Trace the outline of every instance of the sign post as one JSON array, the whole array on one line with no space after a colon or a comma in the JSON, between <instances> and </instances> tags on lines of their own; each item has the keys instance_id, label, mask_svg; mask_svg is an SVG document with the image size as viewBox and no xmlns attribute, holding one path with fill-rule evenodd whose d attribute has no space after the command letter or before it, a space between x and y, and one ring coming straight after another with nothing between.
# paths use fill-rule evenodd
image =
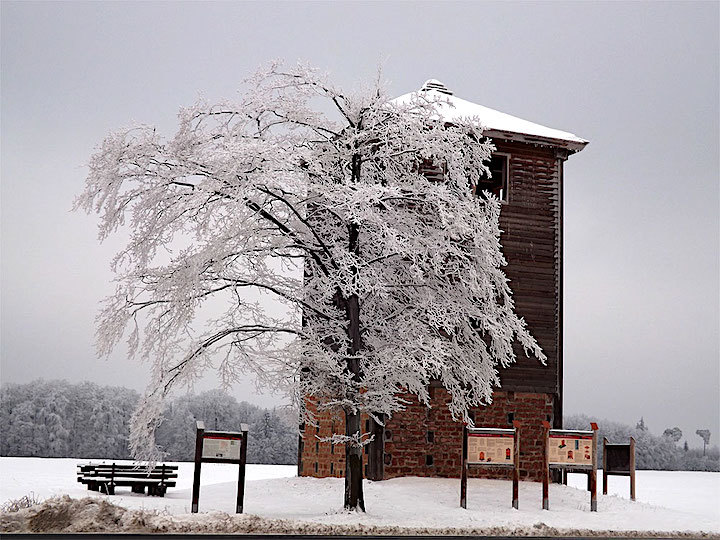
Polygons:
<instances>
[{"instance_id":1,"label":"sign post","mask_svg":"<svg viewBox=\"0 0 720 540\"><path fill-rule=\"evenodd\" d=\"M230 432L206 431L203 421L197 421L197 427L195 454L195 461L191 513L197 513L198 509L200 485L201 463L233 463L239 465L239 470L236 509L236 513L242 513L244 500L244 486L247 450L247 444L248 428L247 424L241 424L241 432Z\"/></svg>"},{"instance_id":2,"label":"sign post","mask_svg":"<svg viewBox=\"0 0 720 540\"><path fill-rule=\"evenodd\" d=\"M549 469L561 469L565 472L584 472L588 474L588 489L591 493L591 511L597 511L597 431L598 427L596 423L591 423L592 431L564 430L551 430L549 422L543 421L545 444L543 480L543 492L542 509L549 510Z\"/></svg>"},{"instance_id":3,"label":"sign post","mask_svg":"<svg viewBox=\"0 0 720 540\"><path fill-rule=\"evenodd\" d=\"M603 439L603 494L607 494L608 478L609 475L625 476L630 476L630 494L631 500L635 501L635 440L631 436L629 444L610 444L605 436Z\"/></svg>"},{"instance_id":4,"label":"sign post","mask_svg":"<svg viewBox=\"0 0 720 540\"><path fill-rule=\"evenodd\" d=\"M461 485L460 504L462 508L467 508L467 473L469 467L506 468L513 468L512 482L513 480L512 507L518 509L519 477L519 429L520 425L518 421L513 421L513 429L487 428L471 428L463 427L463 437L461 469Z\"/></svg>"}]
</instances>

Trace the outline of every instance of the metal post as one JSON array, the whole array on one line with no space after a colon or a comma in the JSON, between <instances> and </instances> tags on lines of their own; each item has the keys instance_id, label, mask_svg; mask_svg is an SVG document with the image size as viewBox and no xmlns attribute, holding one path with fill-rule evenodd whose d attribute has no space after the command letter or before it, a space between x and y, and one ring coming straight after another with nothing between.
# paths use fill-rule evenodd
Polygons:
<instances>
[{"instance_id":1,"label":"metal post","mask_svg":"<svg viewBox=\"0 0 720 540\"><path fill-rule=\"evenodd\" d=\"M630 456L630 496L632 501L636 501L636 493L635 488L636 488L635 465L635 440L632 436L630 439L630 450L629 448Z\"/></svg>"},{"instance_id":2,"label":"metal post","mask_svg":"<svg viewBox=\"0 0 720 540\"><path fill-rule=\"evenodd\" d=\"M597 512L597 485L596 487L597 479L597 433L598 427L596 423L590 423L593 431L592 442L592 469L590 477L591 497L591 512Z\"/></svg>"},{"instance_id":3,"label":"metal post","mask_svg":"<svg viewBox=\"0 0 720 540\"><path fill-rule=\"evenodd\" d=\"M460 506L465 509L467 508L467 465L468 443L468 433L467 426L463 425L462 438L463 436L462 445L461 472L461 483Z\"/></svg>"},{"instance_id":4,"label":"metal post","mask_svg":"<svg viewBox=\"0 0 720 540\"><path fill-rule=\"evenodd\" d=\"M244 494L247 450L248 438L248 428L247 424L241 424L242 437L240 453L239 475L238 480L237 498L236 509L236 513L243 513L244 499Z\"/></svg>"},{"instance_id":5,"label":"metal post","mask_svg":"<svg viewBox=\"0 0 720 540\"><path fill-rule=\"evenodd\" d=\"M200 486L201 464L204 430L205 432L205 427L203 421L197 421L196 428L196 435L195 460L192 498L191 513L198 513L199 492Z\"/></svg>"},{"instance_id":6,"label":"metal post","mask_svg":"<svg viewBox=\"0 0 720 540\"><path fill-rule=\"evenodd\" d=\"M607 461L607 445L608 441L606 437L603 437L603 457L602 461L603 473L603 495L607 495L608 482Z\"/></svg>"},{"instance_id":7,"label":"metal post","mask_svg":"<svg viewBox=\"0 0 720 540\"><path fill-rule=\"evenodd\" d=\"M542 508L545 510L549 510L549 436L550 424L546 421L542 421L543 429L544 447L543 460L542 489Z\"/></svg>"},{"instance_id":8,"label":"metal post","mask_svg":"<svg viewBox=\"0 0 720 540\"><path fill-rule=\"evenodd\" d=\"M514 420L513 425L515 430L514 435L514 452L513 460L514 458L513 477L512 479L513 485L512 508L519 509L519 472L520 462L519 457L520 435L519 431L520 425L520 421Z\"/></svg>"}]
</instances>

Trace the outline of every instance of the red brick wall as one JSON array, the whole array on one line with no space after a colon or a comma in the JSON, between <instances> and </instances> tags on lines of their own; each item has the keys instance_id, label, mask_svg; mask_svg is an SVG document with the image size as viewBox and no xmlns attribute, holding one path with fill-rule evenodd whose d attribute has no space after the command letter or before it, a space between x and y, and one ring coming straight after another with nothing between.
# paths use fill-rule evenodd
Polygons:
<instances>
[{"instance_id":1,"label":"red brick wall","mask_svg":"<svg viewBox=\"0 0 720 540\"><path fill-rule=\"evenodd\" d=\"M450 396L443 388L431 388L432 407L428 408L415 402L386 422L384 437L384 479L402 476L446 477L459 477L462 443L462 424L452 421L447 405ZM512 414L514 420L520 421L520 476L522 480L541 481L543 453L542 430L541 421L553 419L553 397L549 394L495 392L493 402L490 406L474 410L475 425L485 427L512 427L507 415ZM307 426L303 441L301 475L318 477L343 476L345 459L343 446L336 446L333 451L329 443L317 441L316 436L331 436L333 426L336 432L342 433L344 429L344 417L326 412L318 416L319 427ZM509 478L511 473L507 470L485 469L471 469L470 476L496 478ZM428 455L433 460L428 465ZM429 441L428 432L432 434Z\"/></svg>"},{"instance_id":2,"label":"red brick wall","mask_svg":"<svg viewBox=\"0 0 720 540\"><path fill-rule=\"evenodd\" d=\"M443 388L433 388L432 409L416 403L386 422L384 448L384 478L408 476L459 477L462 445L462 424L452 421L448 407L449 395ZM491 406L474 409L475 426L505 428L512 427L507 416L512 413L513 419L521 422L520 441L520 478L526 480L541 481L543 450L541 421L552 420L553 408L553 395L509 392L495 392ZM510 470L480 469L472 468L469 476L497 478L511 478ZM432 432L433 442L428 442L428 432ZM432 464L428 465L428 456L432 456Z\"/></svg>"},{"instance_id":3,"label":"red brick wall","mask_svg":"<svg viewBox=\"0 0 720 540\"><path fill-rule=\"evenodd\" d=\"M308 407L314 411L318 422L318 426L307 425L303 431L301 441L302 446L299 472L300 476L309 476L321 478L328 477L343 477L345 468L345 445L332 445L328 442L319 441L318 437L329 437L334 434L345 434L345 422L343 413L326 411L317 414L314 404L308 403ZM363 455L364 466L367 464L367 455ZM363 416L362 420L364 429L367 419Z\"/></svg>"}]
</instances>

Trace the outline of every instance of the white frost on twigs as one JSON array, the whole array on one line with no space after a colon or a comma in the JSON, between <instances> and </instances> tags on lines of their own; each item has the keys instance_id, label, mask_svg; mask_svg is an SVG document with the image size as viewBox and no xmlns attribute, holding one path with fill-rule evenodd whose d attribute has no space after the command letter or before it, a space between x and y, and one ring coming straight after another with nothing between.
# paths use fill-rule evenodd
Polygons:
<instances>
[{"instance_id":1,"label":"white frost on twigs","mask_svg":"<svg viewBox=\"0 0 720 540\"><path fill-rule=\"evenodd\" d=\"M98 350L106 355L127 335L129 354L147 359L152 364L152 383L134 418L131 445L137 456L159 456L152 442L165 395L179 385L190 385L208 369L218 369L226 385L250 371L269 387L286 391L300 411L300 422L315 417L305 398L311 398L319 411L336 408L380 418L402 409L412 396L427 404L429 383L436 379L449 391L452 416L470 422L467 408L491 402L493 387L499 385L498 369L515 361L514 341L543 362L546 357L517 314L505 274L498 225L500 205L496 198L473 195L493 148L474 119L455 118L452 123L437 122L433 100L413 99L391 104L381 87L362 93L344 93L315 71L302 65L286 68L276 62L255 74L238 100L212 104L201 101L180 111L178 131L168 140L151 127L141 125L109 134L90 162L86 187L75 207L100 214L100 239L127 224L131 238L113 261L118 287L99 313ZM355 298L359 307L359 337L352 343L348 307ZM422 165L430 162L443 168L445 179L436 182L422 174Z\"/></svg>"}]
</instances>

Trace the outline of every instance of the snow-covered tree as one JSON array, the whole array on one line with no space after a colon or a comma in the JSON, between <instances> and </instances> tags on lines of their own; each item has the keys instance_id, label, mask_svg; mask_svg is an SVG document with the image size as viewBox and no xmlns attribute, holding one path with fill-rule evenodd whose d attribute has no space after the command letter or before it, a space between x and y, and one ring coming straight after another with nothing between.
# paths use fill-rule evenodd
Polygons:
<instances>
[{"instance_id":1,"label":"snow-covered tree","mask_svg":"<svg viewBox=\"0 0 720 540\"><path fill-rule=\"evenodd\" d=\"M709 430L705 429L698 429L695 433L703 439L703 455L705 455L707 445L709 444L711 433Z\"/></svg>"},{"instance_id":2,"label":"snow-covered tree","mask_svg":"<svg viewBox=\"0 0 720 540\"><path fill-rule=\"evenodd\" d=\"M444 122L436 105L422 93L403 103L390 101L379 83L361 92L343 92L316 71L302 65L286 68L274 63L246 81L246 90L237 100L211 104L201 101L180 111L178 132L166 140L153 127L137 126L111 133L91 160L86 187L75 206L100 215L100 239L129 223L131 239L112 261L118 288L102 309L98 331L99 353L108 354L127 332L130 353L152 360L153 380L134 417L131 444L135 456L151 460L160 456L152 436L162 415L164 397L177 385L191 382L212 365L229 384L249 369L268 385L289 389L303 422L316 422L305 400L309 399L321 410L343 411L346 433L331 442L346 444L345 507L364 510L362 487L362 446L369 441L360 424L362 412L379 421L404 407L400 392L413 394L427 405L430 380L440 380L450 395L452 416L470 422L467 408L491 402L493 387L499 384L498 368L514 362L513 342L520 341L526 352L544 360L542 351L514 310L499 240L499 202L491 196L475 196L493 147L474 118ZM422 173L427 164L442 170L442 178Z\"/></svg>"},{"instance_id":3,"label":"snow-covered tree","mask_svg":"<svg viewBox=\"0 0 720 540\"><path fill-rule=\"evenodd\" d=\"M663 436L671 440L676 443L682 438L682 432L678 426L673 428L668 428L663 432Z\"/></svg>"}]
</instances>

